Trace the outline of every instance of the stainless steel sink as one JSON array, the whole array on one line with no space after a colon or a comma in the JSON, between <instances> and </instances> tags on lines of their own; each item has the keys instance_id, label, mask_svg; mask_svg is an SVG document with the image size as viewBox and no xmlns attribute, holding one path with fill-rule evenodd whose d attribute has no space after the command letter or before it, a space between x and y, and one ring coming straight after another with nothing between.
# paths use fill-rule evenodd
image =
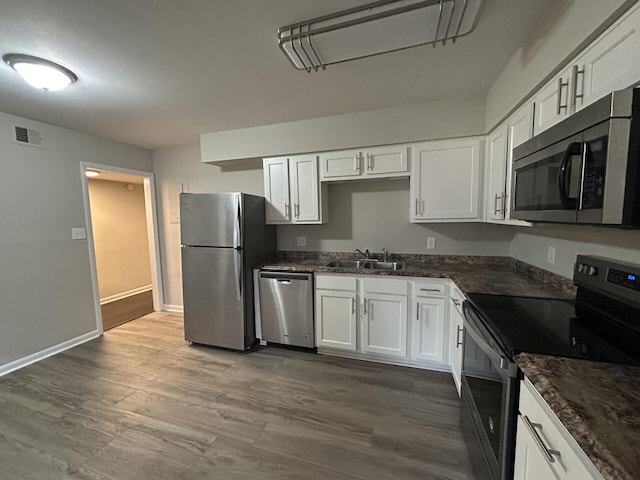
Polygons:
<instances>
[{"instance_id":1,"label":"stainless steel sink","mask_svg":"<svg viewBox=\"0 0 640 480\"><path fill-rule=\"evenodd\" d=\"M364 268L368 264L375 263L370 260L334 260L326 264L327 267L334 268Z\"/></svg>"},{"instance_id":2,"label":"stainless steel sink","mask_svg":"<svg viewBox=\"0 0 640 480\"><path fill-rule=\"evenodd\" d=\"M332 268L360 269L381 270L393 271L398 270L404 270L404 262L384 262L373 259L362 259L360 260L334 260L326 264L327 267Z\"/></svg>"},{"instance_id":3,"label":"stainless steel sink","mask_svg":"<svg viewBox=\"0 0 640 480\"><path fill-rule=\"evenodd\" d=\"M373 262L365 265L364 268L375 270L386 270L395 271L404 269L404 262L394 261L392 262Z\"/></svg>"}]
</instances>

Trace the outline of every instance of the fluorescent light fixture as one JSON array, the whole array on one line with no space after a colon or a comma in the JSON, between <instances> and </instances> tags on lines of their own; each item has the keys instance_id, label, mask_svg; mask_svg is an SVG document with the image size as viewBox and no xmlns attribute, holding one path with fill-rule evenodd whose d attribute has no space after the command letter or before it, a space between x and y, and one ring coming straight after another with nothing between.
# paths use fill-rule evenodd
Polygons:
<instances>
[{"instance_id":1,"label":"fluorescent light fixture","mask_svg":"<svg viewBox=\"0 0 640 480\"><path fill-rule=\"evenodd\" d=\"M345 10L278 28L278 46L297 70L316 71L329 65L423 45L452 43L475 29L483 0L381 0Z\"/></svg>"},{"instance_id":2,"label":"fluorescent light fixture","mask_svg":"<svg viewBox=\"0 0 640 480\"><path fill-rule=\"evenodd\" d=\"M46 92L62 90L72 83L77 81L77 76L70 70L56 63L40 58L28 55L11 53L3 56L3 61L13 68L25 81L35 88Z\"/></svg>"},{"instance_id":3,"label":"fluorescent light fixture","mask_svg":"<svg viewBox=\"0 0 640 480\"><path fill-rule=\"evenodd\" d=\"M85 176L88 177L96 177L100 175L100 172L95 170L91 170L87 169L86 171L85 169Z\"/></svg>"}]
</instances>

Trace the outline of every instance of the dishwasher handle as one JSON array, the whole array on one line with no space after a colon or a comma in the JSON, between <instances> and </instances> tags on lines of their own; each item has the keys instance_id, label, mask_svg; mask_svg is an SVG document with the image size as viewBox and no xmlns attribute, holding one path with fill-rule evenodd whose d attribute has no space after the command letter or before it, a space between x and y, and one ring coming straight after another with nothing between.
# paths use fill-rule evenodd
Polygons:
<instances>
[{"instance_id":1,"label":"dishwasher handle","mask_svg":"<svg viewBox=\"0 0 640 480\"><path fill-rule=\"evenodd\" d=\"M289 284L292 280L301 281L311 281L313 274L311 273L284 272L268 271L260 271L258 278L273 279L282 284Z\"/></svg>"}]
</instances>

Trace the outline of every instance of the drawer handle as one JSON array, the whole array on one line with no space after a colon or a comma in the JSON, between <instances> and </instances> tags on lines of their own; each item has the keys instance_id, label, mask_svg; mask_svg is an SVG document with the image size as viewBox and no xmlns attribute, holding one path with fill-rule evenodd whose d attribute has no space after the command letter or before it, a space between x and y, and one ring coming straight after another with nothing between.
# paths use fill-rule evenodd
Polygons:
<instances>
[{"instance_id":1,"label":"drawer handle","mask_svg":"<svg viewBox=\"0 0 640 480\"><path fill-rule=\"evenodd\" d=\"M352 297L351 300L352 307L351 312L353 314L357 313L356 312L356 302L355 298Z\"/></svg>"},{"instance_id":2,"label":"drawer handle","mask_svg":"<svg viewBox=\"0 0 640 480\"><path fill-rule=\"evenodd\" d=\"M420 288L420 291L431 292L436 292L440 293L441 291L440 289Z\"/></svg>"},{"instance_id":3,"label":"drawer handle","mask_svg":"<svg viewBox=\"0 0 640 480\"><path fill-rule=\"evenodd\" d=\"M543 453L549 462L553 463L556 461L554 455L559 457L561 456L560 452L548 448L544 443L537 431L536 428L542 429L542 425L537 423L532 423L527 415L522 415L525 423L529 429L533 436L540 449Z\"/></svg>"}]
</instances>

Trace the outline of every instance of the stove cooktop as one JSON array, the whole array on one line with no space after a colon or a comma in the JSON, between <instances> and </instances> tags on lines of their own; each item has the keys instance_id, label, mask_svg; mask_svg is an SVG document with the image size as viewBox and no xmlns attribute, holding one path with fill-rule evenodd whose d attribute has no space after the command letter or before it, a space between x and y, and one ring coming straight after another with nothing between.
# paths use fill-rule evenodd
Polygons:
<instances>
[{"instance_id":1,"label":"stove cooktop","mask_svg":"<svg viewBox=\"0 0 640 480\"><path fill-rule=\"evenodd\" d=\"M638 348L640 336L629 331L603 315L583 309L572 300L515 296L508 296L470 293L466 296L474 306L488 329L510 356L525 352L577 358L614 363L640 365L640 353Z\"/></svg>"}]
</instances>

